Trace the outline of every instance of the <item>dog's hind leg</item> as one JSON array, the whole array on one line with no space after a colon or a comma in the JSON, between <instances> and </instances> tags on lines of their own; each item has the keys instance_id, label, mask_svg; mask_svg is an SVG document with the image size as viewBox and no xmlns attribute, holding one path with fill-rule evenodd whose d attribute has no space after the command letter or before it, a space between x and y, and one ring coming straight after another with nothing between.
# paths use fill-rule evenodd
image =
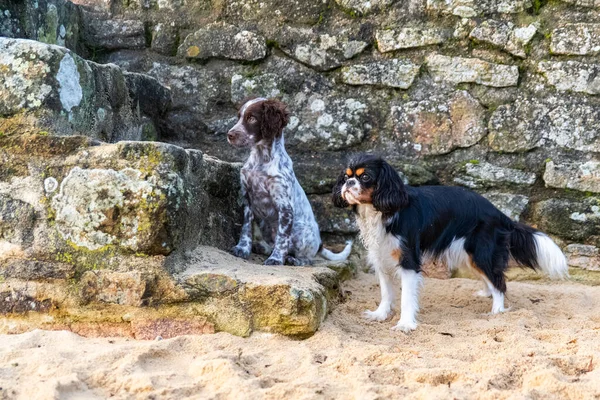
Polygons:
<instances>
[{"instance_id":1,"label":"dog's hind leg","mask_svg":"<svg viewBox=\"0 0 600 400\"><path fill-rule=\"evenodd\" d=\"M508 310L504 306L506 287L506 279L504 273L508 266L509 255L506 235L502 232L495 231L487 232L482 229L470 238L465 243L465 249L470 256L471 267L480 274L493 300L491 313L495 314L503 312Z\"/></svg>"}]
</instances>

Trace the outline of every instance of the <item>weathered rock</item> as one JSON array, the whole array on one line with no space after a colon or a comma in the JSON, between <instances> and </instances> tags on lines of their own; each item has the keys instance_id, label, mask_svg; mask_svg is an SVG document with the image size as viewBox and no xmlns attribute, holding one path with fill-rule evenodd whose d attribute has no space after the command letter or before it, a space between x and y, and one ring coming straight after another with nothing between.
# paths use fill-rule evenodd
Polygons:
<instances>
[{"instance_id":1,"label":"weathered rock","mask_svg":"<svg viewBox=\"0 0 600 400\"><path fill-rule=\"evenodd\" d=\"M14 217L8 231L0 224L5 241L0 248L13 259L30 258L76 265L80 268L124 268L126 263L122 258L131 254L146 255L158 255L196 246L198 242L229 247L235 242L236 223L240 217L237 205L239 166L213 159L198 152L160 143L124 142L114 145L69 148L64 144L61 152L51 153L57 138L43 136L36 138L18 139L5 139L0 147L15 145L19 151L10 150L8 161L14 166L26 161L31 175L0 183L0 196L8 198L2 220L6 220L18 210L21 224ZM10 233L19 231L21 225L27 227L25 237ZM86 167L73 167L75 163ZM211 209L208 216L204 209Z\"/></svg>"},{"instance_id":2,"label":"weathered rock","mask_svg":"<svg viewBox=\"0 0 600 400\"><path fill-rule=\"evenodd\" d=\"M36 0L38 1L6 2L0 5L0 36L11 38L25 38L66 47L84 57L87 53L80 42L81 26L81 16L77 5L67 0Z\"/></svg>"},{"instance_id":3,"label":"weathered rock","mask_svg":"<svg viewBox=\"0 0 600 400\"><path fill-rule=\"evenodd\" d=\"M594 151L600 143L600 107L587 99L572 96L564 97L547 96L543 100L524 97L520 97L513 103L501 106L491 115L489 123L489 139L490 147L497 151L514 152L527 151L540 145L543 139L560 147L583 151Z\"/></svg>"},{"instance_id":4,"label":"weathered rock","mask_svg":"<svg viewBox=\"0 0 600 400\"><path fill-rule=\"evenodd\" d=\"M533 185L536 179L536 175L532 173L510 168L501 167L485 162L468 162L465 166L465 171L466 175L455 178L455 182L471 188L482 188L507 184L529 186Z\"/></svg>"},{"instance_id":5,"label":"weathered rock","mask_svg":"<svg viewBox=\"0 0 600 400\"><path fill-rule=\"evenodd\" d=\"M434 95L428 99L418 102L412 101L399 105L392 105L389 124L392 128L392 133L401 146L405 148L411 147L418 153L426 155L444 154L460 147L469 147L480 141L486 133L484 108L467 91L459 91L446 95Z\"/></svg>"},{"instance_id":6,"label":"weathered rock","mask_svg":"<svg viewBox=\"0 0 600 400\"><path fill-rule=\"evenodd\" d=\"M358 99L341 97L333 94L326 97L315 94L306 97L297 99L298 109L303 111L294 120L293 116L287 129L292 133L295 140L299 142L299 146L310 148L326 148L330 150L338 150L355 145L363 141L370 129L367 105Z\"/></svg>"},{"instance_id":7,"label":"weathered rock","mask_svg":"<svg viewBox=\"0 0 600 400\"><path fill-rule=\"evenodd\" d=\"M156 52L164 55L169 56L175 55L177 51L178 35L177 30L173 27L165 23L159 23L152 29L152 34L151 49Z\"/></svg>"},{"instance_id":8,"label":"weathered rock","mask_svg":"<svg viewBox=\"0 0 600 400\"><path fill-rule=\"evenodd\" d=\"M151 92L145 80L143 86L132 84L144 78L124 74L119 68L113 65L101 65L86 61L65 48L27 40L0 38L0 80L5 88L0 95L0 113L5 116L13 116L12 128L7 121L3 131L9 133L37 132L41 131L57 135L79 134L110 141L126 139L140 139L148 117L156 119L157 115L141 114L137 103L144 105L142 110L146 112L159 112L165 109L169 100L168 90L153 82ZM160 108L144 106L153 103L159 104Z\"/></svg>"},{"instance_id":9,"label":"weathered rock","mask_svg":"<svg viewBox=\"0 0 600 400\"><path fill-rule=\"evenodd\" d=\"M51 262L31 260L24 258L25 254L12 254L4 252L4 254L0 254L0 273L1 279L14 278L26 280L61 279L70 279L74 278L76 271L76 266L63 262Z\"/></svg>"},{"instance_id":10,"label":"weathered rock","mask_svg":"<svg viewBox=\"0 0 600 400\"><path fill-rule=\"evenodd\" d=\"M595 8L600 8L600 1L596 0L563 0L564 2L576 5L577 6Z\"/></svg>"},{"instance_id":11,"label":"weathered rock","mask_svg":"<svg viewBox=\"0 0 600 400\"><path fill-rule=\"evenodd\" d=\"M146 43L144 26L143 21L137 20L117 20L109 19L109 15L95 13L83 12L84 29L83 40L89 46L93 48L108 49L112 50L117 49L140 49L145 47Z\"/></svg>"},{"instance_id":12,"label":"weathered rock","mask_svg":"<svg viewBox=\"0 0 600 400\"><path fill-rule=\"evenodd\" d=\"M420 47L442 43L452 36L452 29L435 28L399 27L376 31L377 49L383 53L401 49Z\"/></svg>"},{"instance_id":13,"label":"weathered rock","mask_svg":"<svg viewBox=\"0 0 600 400\"><path fill-rule=\"evenodd\" d=\"M168 252L171 247L160 230L144 229L166 219L167 191L178 197L183 197L181 177L175 175L158 184L148 181L142 171L130 167L121 170L105 169L83 169L75 166L62 181L58 192L52 199L52 209L56 216L56 227L64 239L91 250L96 250L108 245L116 245L137 252L151 252L153 248L157 249L164 248Z\"/></svg>"},{"instance_id":14,"label":"weathered rock","mask_svg":"<svg viewBox=\"0 0 600 400\"><path fill-rule=\"evenodd\" d=\"M567 239L579 241L587 240L591 236L597 233L600 226L600 199L593 197L578 201L563 199L552 199L544 200L534 205L533 209L534 213L533 218L537 222L540 229Z\"/></svg>"},{"instance_id":15,"label":"weathered rock","mask_svg":"<svg viewBox=\"0 0 600 400\"><path fill-rule=\"evenodd\" d=\"M243 60L252 61L261 59L266 56L267 48L265 38L255 33L224 23L216 22L196 31L186 37L178 51L181 56L191 59L226 58L234 60Z\"/></svg>"},{"instance_id":16,"label":"weathered rock","mask_svg":"<svg viewBox=\"0 0 600 400\"><path fill-rule=\"evenodd\" d=\"M482 195L491 202L495 206L512 220L519 221L521 215L529 203L529 198L526 196L507 193L488 192Z\"/></svg>"},{"instance_id":17,"label":"weathered rock","mask_svg":"<svg viewBox=\"0 0 600 400\"><path fill-rule=\"evenodd\" d=\"M164 63L154 62L147 73L157 79L161 85L169 87L172 93L172 104L165 116L164 120L161 140L173 140L187 147L197 145L198 136L209 122L210 116L219 115L218 105L229 101L230 84L223 81L228 78L222 76L222 71L189 65L175 66ZM200 92L203 96L197 96Z\"/></svg>"},{"instance_id":18,"label":"weathered rock","mask_svg":"<svg viewBox=\"0 0 600 400\"><path fill-rule=\"evenodd\" d=\"M426 64L429 71L435 79L449 82L453 84L464 83L475 83L488 86L499 87L516 86L519 78L519 72L517 66L490 63L479 59L473 58L450 57L437 54L434 54L427 57Z\"/></svg>"},{"instance_id":19,"label":"weathered rock","mask_svg":"<svg viewBox=\"0 0 600 400\"><path fill-rule=\"evenodd\" d=\"M355 85L378 85L406 89L410 87L420 70L420 66L412 63L397 59L386 61L374 62L367 64L356 64L342 68L342 79L344 83Z\"/></svg>"},{"instance_id":20,"label":"weathered rock","mask_svg":"<svg viewBox=\"0 0 600 400\"><path fill-rule=\"evenodd\" d=\"M566 24L559 28L553 30L551 36L550 51L555 54L578 55L594 55L600 53L600 24L590 23L571 23Z\"/></svg>"},{"instance_id":21,"label":"weathered rock","mask_svg":"<svg viewBox=\"0 0 600 400\"><path fill-rule=\"evenodd\" d=\"M276 74L270 73L263 74L251 77L245 77L239 74L234 75L231 79L231 101L235 104L241 102L253 93L261 93L261 97L270 98L279 98L282 94L280 88L282 85L282 79Z\"/></svg>"},{"instance_id":22,"label":"weathered rock","mask_svg":"<svg viewBox=\"0 0 600 400\"><path fill-rule=\"evenodd\" d=\"M510 14L519 13L531 7L532 4L530 0L452 0L448 1L442 0L427 0L427 9L447 14L451 14L466 18L471 18L486 13L499 13Z\"/></svg>"},{"instance_id":23,"label":"weathered rock","mask_svg":"<svg viewBox=\"0 0 600 400\"><path fill-rule=\"evenodd\" d=\"M591 160L586 162L564 162L556 163L553 161L547 161L545 172L543 177L547 186L559 188L565 188L588 192L600 193L600 162Z\"/></svg>"},{"instance_id":24,"label":"weathered rock","mask_svg":"<svg viewBox=\"0 0 600 400\"><path fill-rule=\"evenodd\" d=\"M172 100L171 95L171 91L160 83L157 79L147 75L138 73L124 72L123 74L128 88L130 97L133 102L135 107L139 109L143 114L153 117L157 124L162 116L167 112L171 105Z\"/></svg>"},{"instance_id":25,"label":"weathered rock","mask_svg":"<svg viewBox=\"0 0 600 400\"><path fill-rule=\"evenodd\" d=\"M488 137L490 146L494 151L515 152L521 152L530 150L537 146L543 135L543 119L550 110L542 104L526 99L520 98L516 102L506 105L502 105L495 110L491 116L488 124L490 133Z\"/></svg>"},{"instance_id":26,"label":"weathered rock","mask_svg":"<svg viewBox=\"0 0 600 400\"><path fill-rule=\"evenodd\" d=\"M92 302L109 303L138 307L142 305L143 297L146 292L147 283L141 273L136 271L128 272L116 272L103 270L85 272L79 281L79 292L84 304Z\"/></svg>"},{"instance_id":27,"label":"weathered rock","mask_svg":"<svg viewBox=\"0 0 600 400\"><path fill-rule=\"evenodd\" d=\"M576 61L567 61L557 62L543 61L538 64L537 69L539 73L543 74L549 84L562 91L568 91L579 92L594 95L600 94L600 64L583 63Z\"/></svg>"},{"instance_id":28,"label":"weathered rock","mask_svg":"<svg viewBox=\"0 0 600 400\"><path fill-rule=\"evenodd\" d=\"M30 244L33 239L33 232L36 216L35 210L31 205L24 201L13 199L0 191L0 259L8 257L7 255L21 252L26 245Z\"/></svg>"},{"instance_id":29,"label":"weathered rock","mask_svg":"<svg viewBox=\"0 0 600 400\"><path fill-rule=\"evenodd\" d=\"M346 10L350 10L354 15L366 15L375 10L382 10L391 5L395 0L373 0L369 1L359 0L335 0L337 4Z\"/></svg>"},{"instance_id":30,"label":"weathered rock","mask_svg":"<svg viewBox=\"0 0 600 400\"><path fill-rule=\"evenodd\" d=\"M564 250L567 260L569 266L595 271L600 271L600 251L596 246L580 244L569 244Z\"/></svg>"},{"instance_id":31,"label":"weathered rock","mask_svg":"<svg viewBox=\"0 0 600 400\"><path fill-rule=\"evenodd\" d=\"M526 58L526 46L534 36L537 30L533 24L526 27L515 28L515 25L510 22L494 20L486 20L470 32L470 37L479 41L491 44L497 46L514 55L522 58Z\"/></svg>"},{"instance_id":32,"label":"weathered rock","mask_svg":"<svg viewBox=\"0 0 600 400\"><path fill-rule=\"evenodd\" d=\"M216 329L243 335L247 335L254 330L271 331L291 336L304 337L312 335L318 328L331 306L330 302L336 295L337 281L335 272L327 268L319 267L299 267L295 268L257 265L210 248L200 247L191 255L190 266L176 277L191 298L201 301L210 321L214 323Z\"/></svg>"},{"instance_id":33,"label":"weathered rock","mask_svg":"<svg viewBox=\"0 0 600 400\"><path fill-rule=\"evenodd\" d=\"M279 47L283 52L297 60L314 68L323 71L329 70L341 66L343 62L352 58L361 53L369 45L369 38L349 30L343 30L331 34L327 33L319 33L311 28L298 28L286 26L278 34L276 38Z\"/></svg>"},{"instance_id":34,"label":"weathered rock","mask_svg":"<svg viewBox=\"0 0 600 400\"><path fill-rule=\"evenodd\" d=\"M331 6L330 4L321 0L306 0L294 2L275 0L243 0L241 1L229 1L225 3L226 11L226 15L233 21L250 21L264 24L270 26L280 23L289 22L296 24L314 25L322 21L323 16Z\"/></svg>"},{"instance_id":35,"label":"weathered rock","mask_svg":"<svg viewBox=\"0 0 600 400\"><path fill-rule=\"evenodd\" d=\"M358 227L356 223L356 218L351 209L342 209L334 207L329 193L325 195L312 195L308 197L310 201L318 223L319 227L322 232L347 234L358 233Z\"/></svg>"},{"instance_id":36,"label":"weathered rock","mask_svg":"<svg viewBox=\"0 0 600 400\"><path fill-rule=\"evenodd\" d=\"M23 33L22 31L21 24L14 9L13 9L12 13L9 8L4 9L0 7L0 36L12 38L16 38L21 37Z\"/></svg>"}]
</instances>

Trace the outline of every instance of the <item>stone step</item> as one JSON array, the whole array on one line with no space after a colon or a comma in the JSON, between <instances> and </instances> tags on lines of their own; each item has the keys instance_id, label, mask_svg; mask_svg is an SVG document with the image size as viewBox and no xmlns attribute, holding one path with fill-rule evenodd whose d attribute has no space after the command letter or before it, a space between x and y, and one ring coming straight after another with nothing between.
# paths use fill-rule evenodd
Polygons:
<instances>
[{"instance_id":1,"label":"stone step","mask_svg":"<svg viewBox=\"0 0 600 400\"><path fill-rule=\"evenodd\" d=\"M245 337L256 331L277 333L296 338L305 338L315 333L339 297L339 285L341 280L353 274L353 263L317 262L315 266L298 267L284 266L263 266L259 256L247 261L235 257L224 251L211 246L200 246L183 256L167 257L161 263L163 274L150 274L136 270L117 272L106 269L88 271L79 279L51 279L31 280L11 278L0 281L0 333L20 333L34 329L67 330L86 336L123 336L141 339L165 338L188 334L198 334L222 331ZM158 261L149 259L148 264Z\"/></svg>"}]
</instances>

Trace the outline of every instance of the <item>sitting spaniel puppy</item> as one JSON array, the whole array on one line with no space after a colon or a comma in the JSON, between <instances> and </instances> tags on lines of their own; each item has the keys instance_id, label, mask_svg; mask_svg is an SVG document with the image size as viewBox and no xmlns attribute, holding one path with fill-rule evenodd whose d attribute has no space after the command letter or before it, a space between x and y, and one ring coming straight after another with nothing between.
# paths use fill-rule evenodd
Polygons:
<instances>
[{"instance_id":1,"label":"sitting spaniel puppy","mask_svg":"<svg viewBox=\"0 0 600 400\"><path fill-rule=\"evenodd\" d=\"M364 316L368 319L382 321L389 317L394 300L393 278L399 274L401 281L401 313L399 322L393 329L407 332L415 329L417 325L416 317L419 307L419 290L422 283L421 268L424 259L437 259L445 262L450 269L465 267L471 268L484 282L484 289L476 294L493 298L492 314L504 312L505 274L510 259L521 266L541 271L556 279L568 276L568 269L565 257L559 248L547 235L528 226L512 221L487 200L474 192L460 187L434 186L411 187L404 185L397 172L386 162L380 158L364 155L351 160L340 176L333 191L333 203L339 207L352 206L357 215L361 238L368 252L368 261L375 269L379 279L382 300L375 311L365 311Z\"/></svg>"},{"instance_id":2,"label":"sitting spaniel puppy","mask_svg":"<svg viewBox=\"0 0 600 400\"><path fill-rule=\"evenodd\" d=\"M246 102L240 109L237 122L227 134L228 142L237 147L251 147L251 154L241 170L241 182L244 205L244 220L240 240L232 251L236 257L248 258L252 250L260 254L268 255L265 265L280 265L284 263L294 265L310 265L315 255L319 253L328 260L342 261L348 258L353 243L349 242L341 253L336 254L322 247L319 228L307 197L296 178L293 169L293 164L284 147L283 128L288 124L289 114L285 104L273 99L256 98ZM253 219L257 220L263 240L252 247Z\"/></svg>"}]
</instances>

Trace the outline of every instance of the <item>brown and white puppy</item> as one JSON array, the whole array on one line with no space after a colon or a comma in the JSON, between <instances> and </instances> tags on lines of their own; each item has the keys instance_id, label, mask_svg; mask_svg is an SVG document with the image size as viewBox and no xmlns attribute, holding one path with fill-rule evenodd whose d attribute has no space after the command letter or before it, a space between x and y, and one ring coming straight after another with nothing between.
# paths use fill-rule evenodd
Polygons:
<instances>
[{"instance_id":1,"label":"brown and white puppy","mask_svg":"<svg viewBox=\"0 0 600 400\"><path fill-rule=\"evenodd\" d=\"M289 121L289 113L285 104L275 99L256 98L245 102L239 111L238 121L227 134L228 142L237 147L251 147L251 154L241 170L241 182L244 205L244 221L239 242L232 250L233 254L239 257L248 258L252 250L260 254L268 255L265 265L280 265L285 263L295 265L310 265L317 252L329 260L345 260L351 252L351 241L340 254L336 254L322 247L319 229L310 204L294 173L292 161L284 148L283 129ZM263 240L252 247L253 225L256 218Z\"/></svg>"}]
</instances>

